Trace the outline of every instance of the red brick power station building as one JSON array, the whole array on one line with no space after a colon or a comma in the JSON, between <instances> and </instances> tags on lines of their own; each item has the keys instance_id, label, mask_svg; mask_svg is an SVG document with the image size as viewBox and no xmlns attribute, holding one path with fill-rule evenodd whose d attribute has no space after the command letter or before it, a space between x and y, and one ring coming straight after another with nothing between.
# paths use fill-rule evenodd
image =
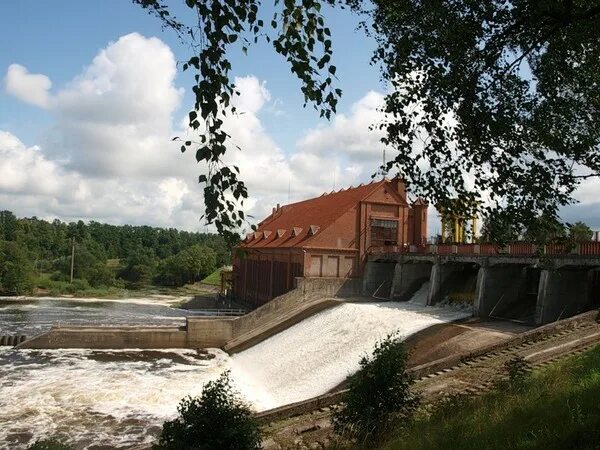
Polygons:
<instances>
[{"instance_id":1,"label":"red brick power station building","mask_svg":"<svg viewBox=\"0 0 600 450\"><path fill-rule=\"evenodd\" d=\"M294 278L299 277L331 277L344 278L361 277L369 248L387 245L425 244L427 234L427 203L419 199L409 205L406 193L406 185L401 178L393 178L334 192L310 199L274 208L272 214L259 223L256 231L247 235L234 253L233 291L236 298L258 306L294 288Z\"/></svg>"}]
</instances>

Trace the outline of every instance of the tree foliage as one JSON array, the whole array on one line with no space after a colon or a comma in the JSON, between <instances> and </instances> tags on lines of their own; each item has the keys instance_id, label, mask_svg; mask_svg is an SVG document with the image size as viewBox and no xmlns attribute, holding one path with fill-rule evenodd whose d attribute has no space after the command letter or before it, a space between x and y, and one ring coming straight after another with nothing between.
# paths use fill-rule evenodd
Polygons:
<instances>
[{"instance_id":1,"label":"tree foliage","mask_svg":"<svg viewBox=\"0 0 600 450\"><path fill-rule=\"evenodd\" d=\"M399 427L411 420L420 402L420 397L412 391L413 378L406 371L407 356L402 342L395 335L391 335L376 344L371 357L363 356L360 361L360 368L358 372L348 378L348 392L344 397L342 407L334 412L333 417L334 430L338 433L353 438L361 442L369 441L378 438L392 426Z\"/></svg>"},{"instance_id":2,"label":"tree foliage","mask_svg":"<svg viewBox=\"0 0 600 450\"><path fill-rule=\"evenodd\" d=\"M206 246L195 245L180 252L160 262L157 271L156 279L159 284L170 286L181 286L187 283L192 283L201 280L214 271L216 267L216 256L214 251Z\"/></svg>"},{"instance_id":3,"label":"tree foliage","mask_svg":"<svg viewBox=\"0 0 600 450\"><path fill-rule=\"evenodd\" d=\"M516 241L520 238L521 231L521 227L511 220L511 216L501 211L489 215L484 219L480 233L479 242L487 242L508 243Z\"/></svg>"},{"instance_id":4,"label":"tree foliage","mask_svg":"<svg viewBox=\"0 0 600 450\"><path fill-rule=\"evenodd\" d=\"M181 151L195 150L196 160L206 165L207 172L199 176L199 182L204 184L205 217L209 223L214 222L219 232L230 238L234 237L231 229L242 225L245 219L241 206L248 193L243 181L238 178L239 171L237 167L224 165L223 158L229 144L229 135L223 126L223 117L237 112L232 103L232 98L239 93L230 76L232 65L228 57L228 50L235 45L239 45L245 53L249 47L260 40L271 44L276 52L286 59L293 74L299 79L306 104L312 103L322 117L329 117L334 113L341 90L334 88L332 83L337 69L331 64L332 48L331 34L321 13L322 5L336 0L293 0L275 1L273 14L266 18L260 0L185 0L186 5L192 10L195 21L194 26L188 26L171 15L166 4L158 0L132 0L158 17L164 25L176 31L181 39L190 44L193 54L183 65L183 70L193 69L195 80L192 90L195 95L194 109L189 112L189 126L198 132L198 140L182 140Z\"/></svg>"},{"instance_id":5,"label":"tree foliage","mask_svg":"<svg viewBox=\"0 0 600 450\"><path fill-rule=\"evenodd\" d=\"M600 175L600 126L600 99L599 95L600 48L598 44L600 20L600 1L578 1L496 0L481 2L458 0L433 2L376 0L370 12L378 47L373 60L382 66L382 75L393 86L386 100L385 142L398 150L396 158L387 165L399 168L419 193L442 204L454 195L464 199L463 205L474 205L483 200L488 200L487 212L504 211L517 223L526 225L541 215L556 219L558 208L571 202L573 192L583 178Z\"/></svg>"},{"instance_id":6,"label":"tree foliage","mask_svg":"<svg viewBox=\"0 0 600 450\"><path fill-rule=\"evenodd\" d=\"M71 252L72 240L75 239L75 255L74 274L78 286L91 286L95 288L115 286L134 288L165 280L166 285L178 286L201 279L219 267L230 263L231 248L220 235L205 233L194 233L172 229L125 225L119 226L90 222L65 223L58 220L50 222L36 218L17 218L11 211L0 211L0 286L4 292L18 294L29 292L32 288L34 272L50 274L50 281L65 282L70 281ZM168 273L159 271L160 267L168 267Z\"/></svg>"},{"instance_id":7,"label":"tree foliage","mask_svg":"<svg viewBox=\"0 0 600 450\"><path fill-rule=\"evenodd\" d=\"M166 4L159 0L132 0L160 18L164 26L173 29L192 46L193 54L182 68L195 70L195 105L189 116L190 126L199 132L199 142L185 141L180 150L195 149L197 160L208 164L208 173L198 177L204 188L206 218L222 232L241 224L245 218L239 204L248 194L236 168L224 166L222 157L227 150L228 133L223 129L223 115L235 113L230 101L237 92L230 78L232 67L226 54L233 45L240 45L245 52L250 44L264 39L289 62L292 72L300 79L303 96L328 119L334 111L341 91L333 87L336 69L332 64L332 40L321 11L324 5L350 8L365 17L363 26L378 44L372 62L381 67L382 78L391 86L386 99L383 143L398 151L385 169L398 169L416 192L435 204L451 204L450 199L460 197L462 206L486 204L485 214L500 212L524 227L541 215L557 219L558 208L573 201L573 192L582 180L600 175L600 99L599 93L600 69L600 0L496 0L484 1L460 0L422 1L294 0L274 1L272 21L263 17L265 6L257 0L185 0L197 23L188 27L171 15Z\"/></svg>"},{"instance_id":8,"label":"tree foliage","mask_svg":"<svg viewBox=\"0 0 600 450\"><path fill-rule=\"evenodd\" d=\"M548 215L541 215L531 220L523 235L524 240L541 244L545 244L564 240L567 236L567 229L565 225L559 221L554 216Z\"/></svg>"},{"instance_id":9,"label":"tree foliage","mask_svg":"<svg viewBox=\"0 0 600 450\"><path fill-rule=\"evenodd\" d=\"M17 243L8 241L0 241L0 291L10 294L19 295L30 293L33 287L33 269L25 251Z\"/></svg>"},{"instance_id":10,"label":"tree foliage","mask_svg":"<svg viewBox=\"0 0 600 450\"><path fill-rule=\"evenodd\" d=\"M232 387L229 372L225 372L215 381L209 382L204 386L201 396L197 398L187 397L182 400L178 407L179 416L175 419L164 423L162 432L158 442L153 448L163 450L237 450L242 449L247 450L260 449L261 437L259 426L253 417L250 409L239 397Z\"/></svg>"},{"instance_id":11,"label":"tree foliage","mask_svg":"<svg viewBox=\"0 0 600 450\"><path fill-rule=\"evenodd\" d=\"M583 222L579 221L569 226L569 237L572 241L577 242L588 241L593 238L593 232L590 227Z\"/></svg>"}]
</instances>

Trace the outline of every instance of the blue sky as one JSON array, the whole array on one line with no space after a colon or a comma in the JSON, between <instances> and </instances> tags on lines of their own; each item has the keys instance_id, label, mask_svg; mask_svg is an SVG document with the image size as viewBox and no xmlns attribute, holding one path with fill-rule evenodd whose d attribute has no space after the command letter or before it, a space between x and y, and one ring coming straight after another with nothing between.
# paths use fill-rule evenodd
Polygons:
<instances>
[{"instance_id":1,"label":"blue sky","mask_svg":"<svg viewBox=\"0 0 600 450\"><path fill-rule=\"evenodd\" d=\"M202 190L195 180L206 168L196 163L191 154L182 155L170 139L175 135L187 135L183 122L192 104L190 84L191 74L183 74L177 63L188 59L190 50L169 30L163 31L158 20L127 0L78 1L64 0L33 2L1 0L0 13L4 20L0 32L0 209L12 209L17 215L70 220L86 220L179 227L192 230L205 228L198 218L203 214ZM244 209L258 219L269 213L274 205L369 181L382 159L381 133L369 128L383 119L380 109L386 88L380 81L378 68L369 65L375 42L357 29L359 18L347 11L326 9L324 13L331 29L338 86L344 91L336 116L329 122L320 118L311 106L304 108L299 84L284 61L266 42L251 47L246 57L238 46L230 55L242 95L236 102L244 114L226 119L226 128L243 151L230 150L226 162L240 166L251 196ZM600 184L590 179L576 194L582 204L564 210L564 219L571 221L583 219L596 229L600 229ZM186 22L192 17L183 0L170 0L174 14ZM430 235L440 230L437 215L431 207L429 225ZM271 17L268 11L263 19L268 23Z\"/></svg>"},{"instance_id":2,"label":"blue sky","mask_svg":"<svg viewBox=\"0 0 600 450\"><path fill-rule=\"evenodd\" d=\"M203 208L200 188L195 181L204 168L195 164L189 155L180 155L169 142L173 135L185 134L183 124L193 100L190 94L191 74L182 73L177 63L188 59L191 51L169 30L163 30L158 20L130 1L112 0L93 2L64 0L49 2L0 1L0 15L8 19L0 30L0 73L4 83L0 93L0 152L4 152L0 164L0 205L22 216L58 217L64 220L90 219L119 223L141 223L197 229ZM241 165L251 196L246 211L258 218L269 212L272 206L369 180L381 161L380 135L368 130L380 117L378 110L385 90L376 68L370 65L374 42L357 29L359 18L347 11L327 9L324 13L331 29L339 87L345 92L332 122L321 119L311 106L304 108L299 82L291 73L285 61L265 42L251 46L246 57L238 46L229 54L233 64L233 77L238 77L243 92L238 102L245 114L228 120L229 131L244 152L231 152L228 162ZM183 1L171 0L172 13L187 23L193 17ZM272 15L268 10L263 17L268 24Z\"/></svg>"},{"instance_id":3,"label":"blue sky","mask_svg":"<svg viewBox=\"0 0 600 450\"><path fill-rule=\"evenodd\" d=\"M132 32L137 32L147 37L156 36L169 45L178 60L182 61L189 57L189 49L181 43L170 30L162 30L158 20L133 3L121 0L106 0L98 2L85 2L69 0L60 0L49 2L0 1L0 16L13 18L0 28L0 68L6 69L12 63L22 64L33 73L43 73L51 79L54 86L60 86L70 81L106 44ZM237 47L231 55L234 76L253 75L264 81L273 99L278 99L277 106L286 113L275 121L268 121L265 125L283 149L290 149L303 130L316 125L321 121L312 107L304 108L298 82L291 74L284 59L275 53L269 44L261 43L251 47L247 57ZM332 32L339 85L345 93L338 108L343 111L360 98L370 89L383 90L377 70L368 63L375 44L360 31L356 31L358 17L347 11L327 9L326 13ZM1 96L0 125L22 137L25 144L34 145L38 129L49 124L50 120L45 113L23 103L2 92ZM192 101L189 87L190 77L180 72L175 83L187 90L179 112L183 115ZM175 15L184 20L191 17L190 10L180 1L170 1Z\"/></svg>"}]
</instances>

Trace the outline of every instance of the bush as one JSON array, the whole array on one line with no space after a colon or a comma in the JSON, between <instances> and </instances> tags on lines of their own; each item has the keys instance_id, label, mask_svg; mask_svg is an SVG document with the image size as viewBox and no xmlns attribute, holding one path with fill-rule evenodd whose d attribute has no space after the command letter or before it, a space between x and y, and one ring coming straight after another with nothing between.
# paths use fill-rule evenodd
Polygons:
<instances>
[{"instance_id":1,"label":"bush","mask_svg":"<svg viewBox=\"0 0 600 450\"><path fill-rule=\"evenodd\" d=\"M185 397L178 406L179 417L172 421L165 422L159 441L153 448L161 450L251 450L260 448L261 438L260 430L248 405L243 402L232 388L229 371L222 374L217 380L206 384L200 397Z\"/></svg>"},{"instance_id":2,"label":"bush","mask_svg":"<svg viewBox=\"0 0 600 450\"><path fill-rule=\"evenodd\" d=\"M29 446L27 450L70 450L73 448L54 439L48 439L46 440L39 440L30 446Z\"/></svg>"},{"instance_id":3,"label":"bush","mask_svg":"<svg viewBox=\"0 0 600 450\"><path fill-rule=\"evenodd\" d=\"M335 411L332 417L335 432L349 438L364 442L376 440L382 436L392 425L396 428L411 421L420 402L420 397L411 390L414 379L406 371L407 356L402 342L392 334L376 344L373 353L372 357L363 356L359 363L361 367L358 372L348 378L348 384L349 390L343 399L341 408Z\"/></svg>"},{"instance_id":4,"label":"bush","mask_svg":"<svg viewBox=\"0 0 600 450\"><path fill-rule=\"evenodd\" d=\"M518 389L523 387L531 369L529 364L522 356L516 356L511 359L505 362L504 367L508 374L509 378L509 386L514 389Z\"/></svg>"},{"instance_id":5,"label":"bush","mask_svg":"<svg viewBox=\"0 0 600 450\"><path fill-rule=\"evenodd\" d=\"M91 286L96 288L101 286L108 287L114 285L115 278L114 271L108 267L105 263L97 263L85 272L85 278Z\"/></svg>"}]
</instances>

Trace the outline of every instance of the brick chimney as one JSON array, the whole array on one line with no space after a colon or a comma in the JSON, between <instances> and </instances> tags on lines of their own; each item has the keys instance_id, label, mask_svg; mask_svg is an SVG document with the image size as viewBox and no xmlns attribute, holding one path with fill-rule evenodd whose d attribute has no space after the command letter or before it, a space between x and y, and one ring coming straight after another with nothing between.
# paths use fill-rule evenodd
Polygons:
<instances>
[{"instance_id":1,"label":"brick chimney","mask_svg":"<svg viewBox=\"0 0 600 450\"><path fill-rule=\"evenodd\" d=\"M399 193L402 198L406 200L406 185L405 180L398 175L392 179L391 183L394 189Z\"/></svg>"}]
</instances>

